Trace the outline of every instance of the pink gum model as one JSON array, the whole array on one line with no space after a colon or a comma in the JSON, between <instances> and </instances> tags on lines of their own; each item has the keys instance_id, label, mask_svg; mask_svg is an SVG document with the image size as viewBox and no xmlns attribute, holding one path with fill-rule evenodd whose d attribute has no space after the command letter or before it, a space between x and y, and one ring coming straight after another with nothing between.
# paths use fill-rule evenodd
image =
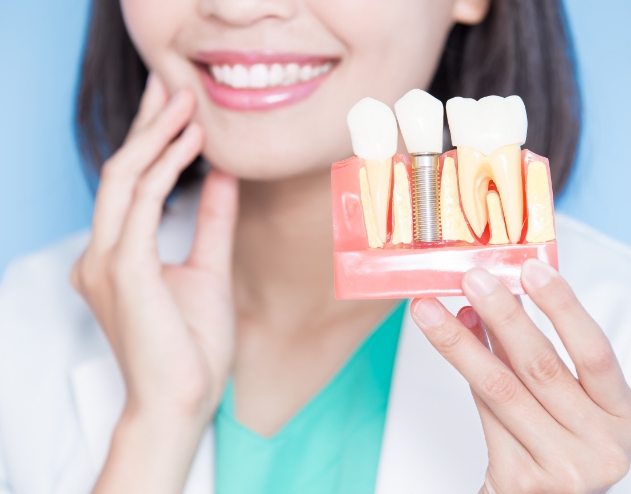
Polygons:
<instances>
[{"instance_id":1,"label":"pink gum model","mask_svg":"<svg viewBox=\"0 0 631 494\"><path fill-rule=\"evenodd\" d=\"M520 280L521 268L526 259L536 258L558 269L557 245L555 241L543 243L527 243L525 239L528 225L526 197L526 177L529 162L540 161L546 165L551 198L550 172L548 160L527 150L522 150L522 177L524 200L524 224L520 241L516 244L488 245L489 225L480 239L475 237L475 242L443 241L430 244L394 245L388 241L383 248L369 249L360 193L359 172L365 160L355 157L333 164L331 172L334 246L335 291L337 299L366 299L407 298L462 295L461 282L464 273L474 267L483 267L496 276L515 294L524 294ZM393 163L401 162L405 163L411 179L410 157L399 154L393 158ZM439 178L446 157L452 157L457 165L457 152L453 150L440 156Z\"/></svg>"}]
</instances>

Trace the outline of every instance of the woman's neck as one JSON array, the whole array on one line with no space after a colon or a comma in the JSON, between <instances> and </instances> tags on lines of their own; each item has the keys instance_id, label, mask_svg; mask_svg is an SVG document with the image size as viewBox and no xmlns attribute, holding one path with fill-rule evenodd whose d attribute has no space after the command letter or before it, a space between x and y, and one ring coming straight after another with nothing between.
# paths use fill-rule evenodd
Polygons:
<instances>
[{"instance_id":1,"label":"woman's neck","mask_svg":"<svg viewBox=\"0 0 631 494\"><path fill-rule=\"evenodd\" d=\"M238 325L235 377L238 417L244 424L264 434L275 431L336 373L356 347L394 306L395 301L336 301L334 294L332 226L331 222L330 173L326 170L311 174L275 182L256 182L242 181L240 213L235 242L235 285Z\"/></svg>"},{"instance_id":2,"label":"woman's neck","mask_svg":"<svg viewBox=\"0 0 631 494\"><path fill-rule=\"evenodd\" d=\"M312 175L272 182L241 182L240 216L236 235L235 268L238 308L246 313L253 312L279 330L293 327L299 312L304 316L311 312L319 312L334 301L332 259L333 248L331 226L329 179L327 173L320 172Z\"/></svg>"}]
</instances>

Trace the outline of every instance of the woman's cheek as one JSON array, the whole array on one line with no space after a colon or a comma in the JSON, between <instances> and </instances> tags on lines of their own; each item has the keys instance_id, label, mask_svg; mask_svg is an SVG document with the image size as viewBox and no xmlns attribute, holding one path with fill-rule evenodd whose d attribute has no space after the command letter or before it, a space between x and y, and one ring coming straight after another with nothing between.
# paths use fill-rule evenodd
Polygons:
<instances>
[{"instance_id":1,"label":"woman's cheek","mask_svg":"<svg viewBox=\"0 0 631 494\"><path fill-rule=\"evenodd\" d=\"M121 7L125 24L131 39L144 62L150 69L156 69L165 62L161 60L168 52L180 28L191 13L195 14L195 1L189 0L165 0L158 2L151 0L121 0Z\"/></svg>"},{"instance_id":2,"label":"woman's cheek","mask_svg":"<svg viewBox=\"0 0 631 494\"><path fill-rule=\"evenodd\" d=\"M352 86L357 94L353 102L368 94L389 104L394 103L402 94L414 87L427 88L432 78L443 48L444 43L453 23L451 18L452 0L390 0L386 2L379 0L312 0L308 2L312 11L327 27L329 31L347 47L346 76L353 81Z\"/></svg>"}]
</instances>

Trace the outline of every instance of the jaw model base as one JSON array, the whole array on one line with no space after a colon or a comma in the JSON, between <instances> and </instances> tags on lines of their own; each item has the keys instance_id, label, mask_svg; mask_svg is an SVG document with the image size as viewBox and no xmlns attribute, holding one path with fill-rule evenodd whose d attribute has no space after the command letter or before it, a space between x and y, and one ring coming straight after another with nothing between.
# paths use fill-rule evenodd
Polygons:
<instances>
[{"instance_id":1,"label":"jaw model base","mask_svg":"<svg viewBox=\"0 0 631 494\"><path fill-rule=\"evenodd\" d=\"M462 296L461 282L463 275L472 267L483 267L501 280L514 294L524 294L520 279L522 265L525 261L532 258L538 259L558 269L557 243L519 245L443 247L421 249L371 250L334 252L335 286L336 299L341 300L420 298L425 297Z\"/></svg>"},{"instance_id":2,"label":"jaw model base","mask_svg":"<svg viewBox=\"0 0 631 494\"><path fill-rule=\"evenodd\" d=\"M431 243L404 243L393 245L391 231L383 247L370 249L364 219L358 178L360 169L364 166L364 160L354 157L332 165L332 179L335 289L336 298L342 300L414 298L463 295L461 284L462 278L467 271L475 267L485 268L494 275L515 294L524 294L520 279L522 266L527 259L538 259L558 269L557 243L554 239L553 208L548 160L523 149L522 154L522 170L524 201L524 224L520 241L514 244L493 245L489 243L489 226L481 238L471 237L474 241L443 241ZM528 209L526 185L528 181L529 165L534 162L540 165L538 172L547 175L548 184L546 197L552 234L551 240L540 242L528 242L526 238L530 221L534 228L536 216ZM403 163L411 176L411 159L405 155L394 155L392 164ZM441 168L447 158L453 158L457 168L457 156L455 150L441 155ZM391 210L388 219L394 222Z\"/></svg>"}]
</instances>

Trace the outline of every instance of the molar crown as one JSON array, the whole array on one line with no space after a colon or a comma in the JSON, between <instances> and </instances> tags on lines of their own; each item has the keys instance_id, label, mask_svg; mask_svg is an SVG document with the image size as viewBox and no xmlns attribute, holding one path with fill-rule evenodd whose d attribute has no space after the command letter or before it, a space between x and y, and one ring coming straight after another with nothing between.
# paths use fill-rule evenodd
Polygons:
<instances>
[{"instance_id":1,"label":"molar crown","mask_svg":"<svg viewBox=\"0 0 631 494\"><path fill-rule=\"evenodd\" d=\"M514 95L506 98L495 96L488 96L478 100L458 97L451 99L447 102L446 108L453 146L457 147L464 146L476 149L488 156L495 150L506 145L523 145L526 140L528 124L526 110L523 101L519 96Z\"/></svg>"},{"instance_id":2,"label":"molar crown","mask_svg":"<svg viewBox=\"0 0 631 494\"><path fill-rule=\"evenodd\" d=\"M443 140L444 110L442 102L421 89L413 89L407 93L395 103L396 114L407 149L410 154L431 153L441 154L443 150Z\"/></svg>"},{"instance_id":3,"label":"molar crown","mask_svg":"<svg viewBox=\"0 0 631 494\"><path fill-rule=\"evenodd\" d=\"M372 98L367 97L355 104L348 113L347 120L351 135L353 150L358 157L369 160L384 160L392 157L397 152L398 131L397 124L393 111L385 104Z\"/></svg>"}]
</instances>

